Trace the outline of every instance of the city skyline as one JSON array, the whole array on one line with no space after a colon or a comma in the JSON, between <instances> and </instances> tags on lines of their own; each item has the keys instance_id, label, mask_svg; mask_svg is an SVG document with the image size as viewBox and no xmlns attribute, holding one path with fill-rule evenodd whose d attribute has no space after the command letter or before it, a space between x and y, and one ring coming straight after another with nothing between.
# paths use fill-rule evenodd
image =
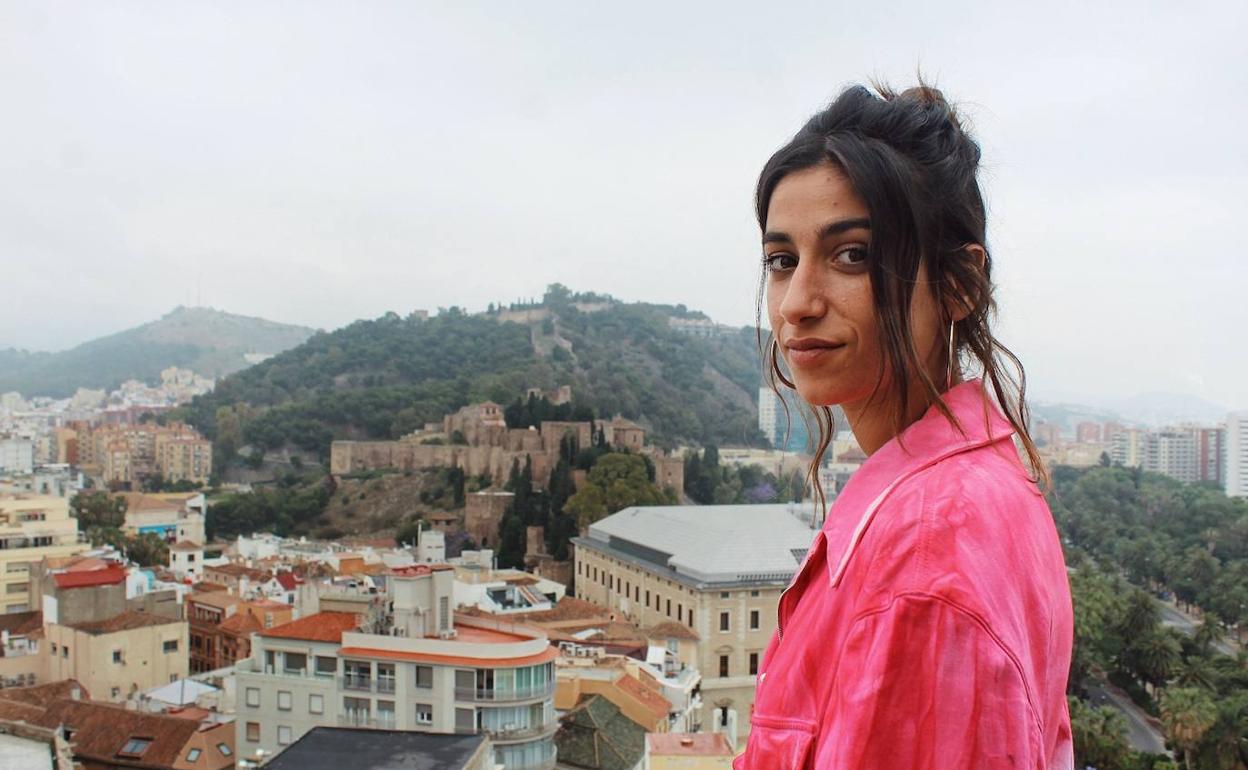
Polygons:
<instances>
[{"instance_id":1,"label":"city skyline","mask_svg":"<svg viewBox=\"0 0 1248 770\"><path fill-rule=\"evenodd\" d=\"M1235 300L1245 269L1227 244L1248 176L1234 134L1246 108L1222 95L1235 92L1237 46L1248 12L1235 5L1124 16L1107 9L908 8L915 24L892 25L897 9L804 7L791 17L744 6L722 14L642 7L605 25L591 10L572 7L501 10L468 5L426 14L389 7L366 13L312 6L298 15L263 6L241 10L121 5L100 8L18 3L0 11L6 66L0 94L23 109L1 131L0 167L7 173L0 241L10 300L0 312L0 346L53 351L151 320L178 304L206 304L233 312L329 329L386 312L460 304L470 310L539 294L552 281L633 301L683 303L727 324L751 324L758 276L756 227L750 205L754 179L765 158L844 85L877 75L904 86L920 67L966 109L981 142L1001 310L1000 336L1025 362L1035 393L1187 392L1231 409L1248 408L1239 391L1248 365L1224 352L1223 331L1248 324L1248 308ZM63 298L58 314L45 313L49 290ZM1019 58L1017 50L1044 45L1045 55ZM1201 58L1160 54L1198 46Z\"/></svg>"}]
</instances>

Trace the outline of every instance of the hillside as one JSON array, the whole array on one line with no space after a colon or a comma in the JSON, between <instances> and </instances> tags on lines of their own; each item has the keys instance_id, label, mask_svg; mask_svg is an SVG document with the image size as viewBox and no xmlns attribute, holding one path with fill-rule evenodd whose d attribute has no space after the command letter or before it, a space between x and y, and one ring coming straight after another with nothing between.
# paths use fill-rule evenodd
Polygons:
<instances>
[{"instance_id":1,"label":"hillside","mask_svg":"<svg viewBox=\"0 0 1248 770\"><path fill-rule=\"evenodd\" d=\"M652 440L669 446L683 443L758 444L756 397L760 374L753 330L745 327L710 338L690 336L671 329L670 317L703 318L682 308L642 303L621 303L592 295L573 296L557 285L548 292L542 305L473 315L452 308L431 318L390 314L327 333L317 333L300 346L223 380L212 394L197 398L183 416L218 442L225 461L245 443L271 449L290 445L325 457L334 438L395 438L470 403L487 399L510 404L529 387L572 386L574 403L606 418L618 413L647 427Z\"/></svg>"},{"instance_id":2,"label":"hillside","mask_svg":"<svg viewBox=\"0 0 1248 770\"><path fill-rule=\"evenodd\" d=\"M220 377L236 372L249 365L244 356L248 354L277 354L301 343L312 335L312 329L227 313L208 308L179 307L159 319L135 328L97 339L60 353L31 353L13 350L0 351L0 392L17 391L26 396L66 397L80 387L112 389L129 378L154 383L162 369L172 366L188 368L203 376Z\"/></svg>"}]
</instances>

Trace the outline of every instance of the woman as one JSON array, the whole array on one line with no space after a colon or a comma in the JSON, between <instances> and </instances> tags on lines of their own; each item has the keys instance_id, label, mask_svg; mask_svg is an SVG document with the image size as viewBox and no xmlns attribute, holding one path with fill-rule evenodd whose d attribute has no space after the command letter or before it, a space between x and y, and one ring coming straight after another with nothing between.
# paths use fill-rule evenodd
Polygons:
<instances>
[{"instance_id":1,"label":"woman","mask_svg":"<svg viewBox=\"0 0 1248 770\"><path fill-rule=\"evenodd\" d=\"M772 386L792 389L815 410L821 435L810 476L822 501L816 469L833 433L830 405L840 405L867 459L840 493L778 605L778 627L761 662L747 748L734 762L735 770L841 769L1072 768L1073 756L1066 694L1074 621L1067 575L1057 532L1037 482L1048 481L1027 427L1022 366L989 330L992 311L991 259L985 246L985 212L976 177L980 151L940 92L922 85L902 93L853 87L845 91L768 161L758 182L756 204L763 235L763 287L771 329L767 355ZM970 358L979 376L964 379L959 359ZM1002 371L1006 358L1017 368L1017 381Z\"/></svg>"}]
</instances>

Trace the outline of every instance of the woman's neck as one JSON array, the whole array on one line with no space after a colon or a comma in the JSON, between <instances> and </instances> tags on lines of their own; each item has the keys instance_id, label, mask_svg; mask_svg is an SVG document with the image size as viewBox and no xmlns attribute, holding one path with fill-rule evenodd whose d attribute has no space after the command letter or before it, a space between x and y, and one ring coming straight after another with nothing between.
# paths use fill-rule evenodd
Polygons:
<instances>
[{"instance_id":1,"label":"woman's neck","mask_svg":"<svg viewBox=\"0 0 1248 770\"><path fill-rule=\"evenodd\" d=\"M894 421L898 398L882 399L878 398L869 403L865 401L841 404L860 449L869 456L924 415L932 402L922 381L912 378L906 412L899 432ZM963 380L956 376L951 386L955 386Z\"/></svg>"}]
</instances>

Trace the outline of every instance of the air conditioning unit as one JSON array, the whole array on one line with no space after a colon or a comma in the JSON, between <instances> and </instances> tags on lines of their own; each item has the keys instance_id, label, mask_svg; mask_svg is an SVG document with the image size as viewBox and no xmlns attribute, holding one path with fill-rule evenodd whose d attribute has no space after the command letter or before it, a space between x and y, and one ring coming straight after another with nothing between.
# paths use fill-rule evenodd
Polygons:
<instances>
[{"instance_id":1,"label":"air conditioning unit","mask_svg":"<svg viewBox=\"0 0 1248 770\"><path fill-rule=\"evenodd\" d=\"M453 629L444 629L439 631L438 635L439 639L451 639L456 638L457 634L456 630L452 628Z\"/></svg>"}]
</instances>

